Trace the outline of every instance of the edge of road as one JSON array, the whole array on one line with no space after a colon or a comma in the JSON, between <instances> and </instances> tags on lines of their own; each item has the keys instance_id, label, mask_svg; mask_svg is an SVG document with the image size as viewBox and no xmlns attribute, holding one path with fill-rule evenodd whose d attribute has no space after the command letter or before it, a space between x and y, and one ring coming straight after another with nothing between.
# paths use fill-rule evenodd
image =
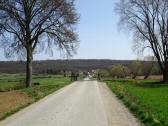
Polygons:
<instances>
[{"instance_id":1,"label":"edge of road","mask_svg":"<svg viewBox=\"0 0 168 126\"><path fill-rule=\"evenodd\" d=\"M39 99L39 100L28 105L22 108L18 111L11 115L0 121L0 126L3 126L3 122L4 123L7 121L13 120L14 119L18 117L18 116L23 114L27 112L27 111L32 109L32 108L45 101L49 98L56 94L60 93L62 91L71 86L73 86L73 84L77 83L75 82L71 82L71 83L65 86L54 92L53 92L50 94L46 96L41 99Z\"/></svg>"},{"instance_id":2,"label":"edge of road","mask_svg":"<svg viewBox=\"0 0 168 126\"><path fill-rule=\"evenodd\" d=\"M98 85L100 96L104 109L105 115L106 115L109 126L142 126L140 122L129 110L116 96L107 86L106 83L100 82L96 80L94 80ZM1 121L0 122L0 126L2 126L7 122L17 118L18 117L24 114L28 111L31 110L38 105L43 102L44 102L54 95L60 93L64 90L69 89L67 88L71 87L78 82L81 82L79 81L75 81L77 82L73 82L58 90L48 95L36 102L31 104L28 106L24 108L12 115ZM87 79L83 80L86 81L91 81L93 80ZM117 116L119 116L123 117L122 120ZM116 107L119 106L121 107ZM113 103L113 107L112 105Z\"/></svg>"},{"instance_id":3,"label":"edge of road","mask_svg":"<svg viewBox=\"0 0 168 126\"><path fill-rule=\"evenodd\" d=\"M143 126L140 122L133 114L123 103L122 101L118 99L114 93L110 90L106 84L107 83L102 82L98 82L99 88L99 89L103 102L107 116L107 118L109 126L120 126L118 125L125 126ZM115 115L122 115L122 113L115 113L114 109L119 112L120 111L122 111L127 117L123 120L118 119L120 120L118 120L116 119L115 121L114 117L115 119ZM118 111L117 106L120 106L120 108ZM112 107L111 105L113 102L113 106L114 104L116 105ZM126 122L126 119L130 120ZM123 125L120 123L124 123ZM112 118L113 116L114 118ZM114 103L115 102L117 103ZM114 107L116 108L113 108Z\"/></svg>"}]
</instances>

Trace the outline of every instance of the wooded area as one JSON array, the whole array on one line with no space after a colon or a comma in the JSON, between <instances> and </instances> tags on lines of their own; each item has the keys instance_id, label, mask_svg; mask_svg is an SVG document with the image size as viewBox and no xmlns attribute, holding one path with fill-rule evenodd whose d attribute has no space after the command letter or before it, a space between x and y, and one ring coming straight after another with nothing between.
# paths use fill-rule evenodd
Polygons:
<instances>
[{"instance_id":1,"label":"wooded area","mask_svg":"<svg viewBox=\"0 0 168 126\"><path fill-rule=\"evenodd\" d=\"M128 66L133 62L130 60L49 60L47 61L34 61L33 64L34 73L47 73L47 71L51 71L55 72L61 70L67 69L68 70L78 70L87 71L95 69L105 69L111 66L116 64L120 64ZM25 73L25 67L26 63L25 62L13 61L6 62L4 61L5 62L0 62L0 73Z\"/></svg>"}]
</instances>

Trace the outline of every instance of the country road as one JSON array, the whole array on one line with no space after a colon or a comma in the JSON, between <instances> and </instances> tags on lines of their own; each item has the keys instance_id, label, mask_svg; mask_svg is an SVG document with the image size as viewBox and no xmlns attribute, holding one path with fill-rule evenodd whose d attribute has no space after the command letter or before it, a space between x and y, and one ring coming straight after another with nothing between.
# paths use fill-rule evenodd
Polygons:
<instances>
[{"instance_id":1,"label":"country road","mask_svg":"<svg viewBox=\"0 0 168 126\"><path fill-rule=\"evenodd\" d=\"M10 117L5 120L0 122L0 126L141 126L137 121L115 96L104 84L100 84L96 81L89 81L85 80L85 81L74 82L74 83L54 93L40 101L32 105Z\"/></svg>"}]
</instances>

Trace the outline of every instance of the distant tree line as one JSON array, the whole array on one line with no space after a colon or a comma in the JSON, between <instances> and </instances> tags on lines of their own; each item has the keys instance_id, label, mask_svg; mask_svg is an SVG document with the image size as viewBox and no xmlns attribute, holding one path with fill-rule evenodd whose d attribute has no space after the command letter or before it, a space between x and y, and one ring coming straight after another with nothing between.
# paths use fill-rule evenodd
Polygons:
<instances>
[{"instance_id":1,"label":"distant tree line","mask_svg":"<svg viewBox=\"0 0 168 126\"><path fill-rule=\"evenodd\" d=\"M67 70L65 71L77 70L86 71L84 72L90 71L94 69L104 69L108 68L113 65L117 64L121 64L126 66L130 66L130 64L134 61L122 60L50 60L46 61L35 61L33 62L33 66L34 70L33 73L42 73L40 74L49 73L59 73L60 71ZM13 61L7 62L1 61L0 64L0 73L25 73L25 70L26 62L20 61L22 62L17 61Z\"/></svg>"},{"instance_id":2,"label":"distant tree line","mask_svg":"<svg viewBox=\"0 0 168 126\"><path fill-rule=\"evenodd\" d=\"M130 76L134 79L138 76L144 76L145 80L146 79L151 75L160 75L162 74L156 61L143 61L135 60L131 61L117 60L67 60L51 60L47 61L35 61L33 62L34 70L34 74L61 74L65 76L71 72L74 71L79 71L83 72L84 75L87 75L88 70L90 72L93 70L98 70L99 74L100 72L101 77L107 77L124 78L128 76ZM25 67L26 63L24 62L18 62L12 61L10 62L0 62L0 73L11 73L15 74L16 73L25 73Z\"/></svg>"},{"instance_id":3,"label":"distant tree line","mask_svg":"<svg viewBox=\"0 0 168 126\"><path fill-rule=\"evenodd\" d=\"M146 79L151 75L161 75L162 73L159 66L156 61L145 61L135 60L137 61L133 61L129 66L127 66L120 64L114 65L108 68L104 69L99 69L98 72L103 79L103 77L122 78L127 78L127 77L129 78L136 79L138 75L139 76L143 76L145 80Z\"/></svg>"}]
</instances>

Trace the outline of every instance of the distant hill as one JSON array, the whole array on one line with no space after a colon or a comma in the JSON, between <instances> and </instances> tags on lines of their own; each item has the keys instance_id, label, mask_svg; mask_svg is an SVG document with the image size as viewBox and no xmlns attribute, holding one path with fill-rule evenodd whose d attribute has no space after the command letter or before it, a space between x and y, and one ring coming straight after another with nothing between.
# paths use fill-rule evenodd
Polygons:
<instances>
[{"instance_id":1,"label":"distant hill","mask_svg":"<svg viewBox=\"0 0 168 126\"><path fill-rule=\"evenodd\" d=\"M102 69L107 68L113 65L120 64L122 64L126 66L128 66L133 62L130 60L93 60L95 59L88 60L77 59L73 60L54 60L38 61L34 61L33 64L33 72L36 73L43 73L47 71L53 71L70 70L77 70L86 71L94 69ZM0 73L25 73L26 62L12 61L1 61L0 64Z\"/></svg>"}]
</instances>

